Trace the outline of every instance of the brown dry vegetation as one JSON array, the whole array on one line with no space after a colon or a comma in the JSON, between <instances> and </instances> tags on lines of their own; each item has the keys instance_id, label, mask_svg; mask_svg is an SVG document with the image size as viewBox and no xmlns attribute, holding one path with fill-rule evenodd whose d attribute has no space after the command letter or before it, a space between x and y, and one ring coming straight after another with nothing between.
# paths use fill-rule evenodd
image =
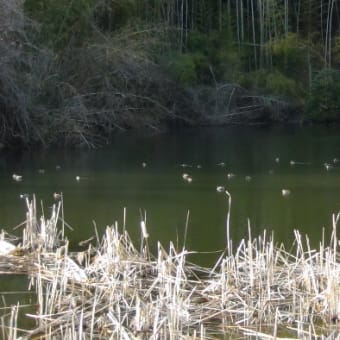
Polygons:
<instances>
[{"instance_id":1,"label":"brown dry vegetation","mask_svg":"<svg viewBox=\"0 0 340 340\"><path fill-rule=\"evenodd\" d=\"M57 52L47 47L34 43L33 36L39 33L39 25L23 16L22 5L0 1L0 10L8 20L3 20L0 29L0 141L8 147L12 147L17 143L22 146L29 146L39 144L45 146L58 144L71 146L82 145L92 147L105 142L109 139L113 131L133 128L158 130L169 124L190 122L194 114L190 109L185 91L166 75L152 59L146 51L159 42L159 38L151 29L138 33L138 40L134 37L136 32L128 28L124 31L111 37L102 35L98 32L96 41L80 46L73 46Z\"/></svg>"},{"instance_id":2,"label":"brown dry vegetation","mask_svg":"<svg viewBox=\"0 0 340 340\"><path fill-rule=\"evenodd\" d=\"M283 244L277 245L272 236L265 231L259 237L253 238L249 228L249 236L233 248L232 240L228 239L228 246L212 268L204 268L189 262L190 252L184 246L178 250L171 242L167 250L158 242L158 253L154 256L149 252L147 225L141 220L141 237L139 251L135 246L123 226L121 232L116 224L107 228L102 238L98 235L82 243L87 245L84 251L72 252L64 235L65 227L61 196L61 201L53 207L50 219L38 218L35 198L30 201L27 197L27 219L24 226L21 242L16 248L11 243L13 239L3 232L0 241L2 273L26 273L31 278L29 288L36 293L37 302L26 316L36 322L32 329L18 329L18 313L24 306L16 305L11 308L11 312L1 318L3 338L16 339L20 336L31 338L104 339L213 339L217 337L272 339L283 337L317 339L338 337L339 305L339 245L336 233L339 216L333 216L333 232L329 245L323 240L317 249L311 249L309 240L296 231L294 244L288 252Z\"/></svg>"}]
</instances>

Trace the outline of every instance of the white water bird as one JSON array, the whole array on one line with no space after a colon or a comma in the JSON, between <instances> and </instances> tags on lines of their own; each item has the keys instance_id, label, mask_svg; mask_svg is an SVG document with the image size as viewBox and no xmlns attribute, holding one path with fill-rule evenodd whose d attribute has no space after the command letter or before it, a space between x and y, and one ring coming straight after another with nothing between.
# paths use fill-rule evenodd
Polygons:
<instances>
[{"instance_id":1,"label":"white water bird","mask_svg":"<svg viewBox=\"0 0 340 340\"><path fill-rule=\"evenodd\" d=\"M187 180L188 177L190 177L189 174L185 173L183 173L182 176L183 179L186 180Z\"/></svg>"},{"instance_id":2,"label":"white water bird","mask_svg":"<svg viewBox=\"0 0 340 340\"><path fill-rule=\"evenodd\" d=\"M227 176L228 179L233 179L231 178L235 177L235 174L231 173L228 173Z\"/></svg>"},{"instance_id":3,"label":"white water bird","mask_svg":"<svg viewBox=\"0 0 340 340\"><path fill-rule=\"evenodd\" d=\"M329 171L334 168L333 167L332 165L328 163L325 163L323 164L326 170Z\"/></svg>"},{"instance_id":4,"label":"white water bird","mask_svg":"<svg viewBox=\"0 0 340 340\"><path fill-rule=\"evenodd\" d=\"M192 182L192 178L189 174L185 173L183 173L182 176L183 180L187 182L187 183L191 183Z\"/></svg>"},{"instance_id":5,"label":"white water bird","mask_svg":"<svg viewBox=\"0 0 340 340\"><path fill-rule=\"evenodd\" d=\"M300 165L310 165L310 162L304 162L291 160L290 163L291 166Z\"/></svg>"},{"instance_id":6,"label":"white water bird","mask_svg":"<svg viewBox=\"0 0 340 340\"><path fill-rule=\"evenodd\" d=\"M334 162L335 164L339 162L339 159L338 158L334 158L333 160L333 164Z\"/></svg>"},{"instance_id":7,"label":"white water bird","mask_svg":"<svg viewBox=\"0 0 340 340\"><path fill-rule=\"evenodd\" d=\"M13 174L12 176L13 180L17 182L21 182L23 178L21 175Z\"/></svg>"},{"instance_id":8,"label":"white water bird","mask_svg":"<svg viewBox=\"0 0 340 340\"><path fill-rule=\"evenodd\" d=\"M183 168L192 167L191 165L184 163L180 164L179 166Z\"/></svg>"},{"instance_id":9,"label":"white water bird","mask_svg":"<svg viewBox=\"0 0 340 340\"><path fill-rule=\"evenodd\" d=\"M150 236L149 235L147 231L146 224L144 220L143 219L140 223L141 230L143 238L146 239Z\"/></svg>"},{"instance_id":10,"label":"white water bird","mask_svg":"<svg viewBox=\"0 0 340 340\"><path fill-rule=\"evenodd\" d=\"M278 157L276 157L275 160L276 163L279 163L280 162L280 158Z\"/></svg>"},{"instance_id":11,"label":"white water bird","mask_svg":"<svg viewBox=\"0 0 340 340\"><path fill-rule=\"evenodd\" d=\"M225 167L226 163L225 165L225 162L221 162L217 164L217 166L224 167Z\"/></svg>"},{"instance_id":12,"label":"white water bird","mask_svg":"<svg viewBox=\"0 0 340 340\"><path fill-rule=\"evenodd\" d=\"M58 201L61 200L62 196L62 193L60 193L54 192L53 195L54 200Z\"/></svg>"},{"instance_id":13,"label":"white water bird","mask_svg":"<svg viewBox=\"0 0 340 340\"><path fill-rule=\"evenodd\" d=\"M25 193L24 194L20 194L19 197L21 199L28 199L29 198L29 194Z\"/></svg>"},{"instance_id":14,"label":"white water bird","mask_svg":"<svg viewBox=\"0 0 340 340\"><path fill-rule=\"evenodd\" d=\"M248 175L246 176L245 177L245 181L250 182L252 179L252 177Z\"/></svg>"},{"instance_id":15,"label":"white water bird","mask_svg":"<svg viewBox=\"0 0 340 340\"><path fill-rule=\"evenodd\" d=\"M80 180L80 176L76 176L75 178L78 183Z\"/></svg>"},{"instance_id":16,"label":"white water bird","mask_svg":"<svg viewBox=\"0 0 340 340\"><path fill-rule=\"evenodd\" d=\"M217 186L216 189L216 191L220 193L225 191L225 187L223 186Z\"/></svg>"},{"instance_id":17,"label":"white water bird","mask_svg":"<svg viewBox=\"0 0 340 340\"><path fill-rule=\"evenodd\" d=\"M142 167L145 168L147 167L147 163L146 162L142 162Z\"/></svg>"},{"instance_id":18,"label":"white water bird","mask_svg":"<svg viewBox=\"0 0 340 340\"><path fill-rule=\"evenodd\" d=\"M283 197L288 197L291 193L292 192L288 189L283 189L282 188L281 193Z\"/></svg>"}]
</instances>

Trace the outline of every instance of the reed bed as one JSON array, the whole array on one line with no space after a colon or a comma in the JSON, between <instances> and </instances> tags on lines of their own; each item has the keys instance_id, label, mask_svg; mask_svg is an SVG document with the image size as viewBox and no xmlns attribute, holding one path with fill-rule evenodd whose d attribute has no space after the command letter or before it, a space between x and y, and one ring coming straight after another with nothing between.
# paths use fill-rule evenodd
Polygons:
<instances>
[{"instance_id":1,"label":"reed bed","mask_svg":"<svg viewBox=\"0 0 340 340\"><path fill-rule=\"evenodd\" d=\"M32 201L27 200L27 220L23 230L22 243L2 257L7 261L6 273L16 272L15 265L21 264L20 270L30 277L29 289L35 291L37 298L36 311L26 315L35 320L35 328L28 330L18 329L17 324L19 305L12 307L9 318L1 323L4 334L9 338L60 339L188 339L242 338L275 339L286 338L332 339L338 337L338 321L340 317L340 269L338 248L339 244L336 232L339 215L333 217L333 230L330 242L321 241L318 249L311 249L308 238L295 231L295 242L289 252L284 245L276 245L273 236L266 231L256 238L252 238L250 227L248 239L242 240L236 248L232 250L232 242L228 239L228 247L212 268L204 268L189 261L190 252L186 248L178 249L171 242L166 250L159 242L157 254L150 255L146 225L141 221L141 247L137 250L124 227L121 232L117 224L107 227L101 239L97 236L84 252L72 252L64 235L64 221L60 214L62 210L62 201L54 205L50 218L37 218L36 203L34 197ZM3 233L3 241L9 238Z\"/></svg>"}]
</instances>

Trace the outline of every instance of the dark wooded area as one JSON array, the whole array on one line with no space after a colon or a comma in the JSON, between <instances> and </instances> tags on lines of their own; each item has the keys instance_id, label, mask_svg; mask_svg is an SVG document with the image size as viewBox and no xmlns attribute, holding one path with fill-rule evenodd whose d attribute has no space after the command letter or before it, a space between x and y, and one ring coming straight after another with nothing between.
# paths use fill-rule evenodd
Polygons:
<instances>
[{"instance_id":1,"label":"dark wooded area","mask_svg":"<svg viewBox=\"0 0 340 340\"><path fill-rule=\"evenodd\" d=\"M90 147L106 142L115 131L133 128L159 130L167 126L288 121L310 121L329 122L338 121L340 116L340 60L339 3L334 0L237 0L98 0L44 0L8 1L0 0L0 140L6 148L15 145L86 145Z\"/></svg>"}]
</instances>

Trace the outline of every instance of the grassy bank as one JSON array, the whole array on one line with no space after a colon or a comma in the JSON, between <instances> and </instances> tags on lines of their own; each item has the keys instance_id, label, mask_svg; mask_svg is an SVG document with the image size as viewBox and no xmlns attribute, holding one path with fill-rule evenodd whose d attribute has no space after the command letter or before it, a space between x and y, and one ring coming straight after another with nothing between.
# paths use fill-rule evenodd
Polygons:
<instances>
[{"instance_id":1,"label":"grassy bank","mask_svg":"<svg viewBox=\"0 0 340 340\"><path fill-rule=\"evenodd\" d=\"M13 306L10 313L2 318L2 334L9 339L22 337L52 339L59 338L77 339L82 338L101 339L105 338L122 339L166 339L197 338L206 339L226 336L237 337L254 336L263 339L286 337L318 339L329 336L334 338L338 335L339 303L339 275L338 240L336 235L339 216L333 216L333 233L329 243L322 239L318 249L311 249L307 238L295 231L295 243L287 248L282 244L278 246L272 236L267 231L253 239L250 229L248 238L235 245L229 239L227 248L218 259L212 268L204 268L190 262L190 251L184 247L177 249L171 242L167 248L159 244L157 254L149 254L147 225L141 220L141 238L137 248L123 226L109 225L101 238L98 234L83 243L84 250L75 252L64 236L66 225L63 218L62 201L53 206L50 218L38 218L35 198L31 201L27 200L27 219L23 228L20 245L12 246L13 240L3 233L1 244L2 258L2 270L8 274L20 272L30 276L29 289L36 293L35 313L27 313L26 317L35 320L35 328L24 330L17 327L20 304Z\"/></svg>"}]
</instances>

